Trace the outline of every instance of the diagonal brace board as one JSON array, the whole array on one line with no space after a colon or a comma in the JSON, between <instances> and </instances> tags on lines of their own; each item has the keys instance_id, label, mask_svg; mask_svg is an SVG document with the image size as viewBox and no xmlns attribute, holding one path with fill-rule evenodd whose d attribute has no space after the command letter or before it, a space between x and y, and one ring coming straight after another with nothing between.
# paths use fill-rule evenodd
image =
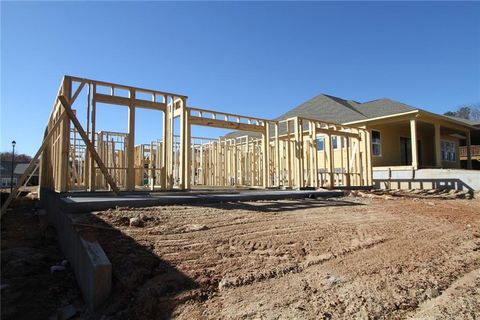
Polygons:
<instances>
[{"instance_id":1,"label":"diagonal brace board","mask_svg":"<svg viewBox=\"0 0 480 320\"><path fill-rule=\"evenodd\" d=\"M68 116L73 123L78 132L83 140L88 150L98 164L99 168L110 186L115 194L118 194L119 190L116 184L109 173L100 157L96 151L92 143L91 143L81 125L73 111L65 96L61 95L58 98L65 110Z\"/></svg>"},{"instance_id":2,"label":"diagonal brace board","mask_svg":"<svg viewBox=\"0 0 480 320\"><path fill-rule=\"evenodd\" d=\"M30 175L32 170L36 167L36 163L46 146L47 146L50 139L55 131L59 126L62 122L65 117L66 117L66 113L62 113L62 114L55 124L52 127L44 138L41 146L35 155L30 162L27 168L22 176L20 177L19 182L16 187L12 191L12 192L6 200L2 205L1 210L1 216L5 213L7 208L11 201L15 199L18 193L18 191L23 185L26 181L27 177Z\"/></svg>"}]
</instances>

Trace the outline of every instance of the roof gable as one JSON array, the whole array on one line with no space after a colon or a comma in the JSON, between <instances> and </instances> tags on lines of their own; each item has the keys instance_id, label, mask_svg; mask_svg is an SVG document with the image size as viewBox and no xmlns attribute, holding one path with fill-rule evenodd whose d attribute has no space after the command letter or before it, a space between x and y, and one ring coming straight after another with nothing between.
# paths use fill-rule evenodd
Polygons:
<instances>
[{"instance_id":1,"label":"roof gable","mask_svg":"<svg viewBox=\"0 0 480 320\"><path fill-rule=\"evenodd\" d=\"M350 100L349 101L329 95L321 94L307 101L276 118L275 120L281 120L296 116L337 123L367 119L363 113L355 107L359 104L357 102Z\"/></svg>"},{"instance_id":2,"label":"roof gable","mask_svg":"<svg viewBox=\"0 0 480 320\"><path fill-rule=\"evenodd\" d=\"M400 102L385 98L371 101L357 105L356 108L360 112L365 115L367 119L397 114L411 111L418 110L418 109Z\"/></svg>"}]
</instances>

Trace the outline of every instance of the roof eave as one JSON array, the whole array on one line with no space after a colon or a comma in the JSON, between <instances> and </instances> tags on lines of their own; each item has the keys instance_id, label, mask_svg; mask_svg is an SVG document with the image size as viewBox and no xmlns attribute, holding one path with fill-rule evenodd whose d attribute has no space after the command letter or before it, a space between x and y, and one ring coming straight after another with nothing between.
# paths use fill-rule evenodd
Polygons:
<instances>
[{"instance_id":1,"label":"roof eave","mask_svg":"<svg viewBox=\"0 0 480 320\"><path fill-rule=\"evenodd\" d=\"M438 118L442 120L454 123L470 129L478 130L478 128L472 125L470 125L464 122L460 121L441 115L427 111L419 109L418 109L410 111L401 113L400 113L384 116L372 118L350 122L343 123L343 124L348 125L356 125L384 119L392 118L406 115L411 114L425 114L432 117Z\"/></svg>"},{"instance_id":2,"label":"roof eave","mask_svg":"<svg viewBox=\"0 0 480 320\"><path fill-rule=\"evenodd\" d=\"M363 120L358 120L350 122L346 122L342 124L349 125L353 125L358 124L375 121L378 120L386 119L396 117L410 114L414 114L419 112L418 108L417 110L408 111L408 112L399 113L383 116L365 119Z\"/></svg>"}]
</instances>

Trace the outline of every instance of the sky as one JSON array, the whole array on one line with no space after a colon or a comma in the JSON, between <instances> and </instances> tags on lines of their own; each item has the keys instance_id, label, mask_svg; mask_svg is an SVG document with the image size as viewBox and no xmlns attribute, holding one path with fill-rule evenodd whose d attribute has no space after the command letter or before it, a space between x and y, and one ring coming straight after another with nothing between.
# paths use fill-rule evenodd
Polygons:
<instances>
[{"instance_id":1,"label":"sky","mask_svg":"<svg viewBox=\"0 0 480 320\"><path fill-rule=\"evenodd\" d=\"M443 113L461 105L480 102L480 2L160 2L7 2L1 1L1 70L0 151L10 151L12 139L17 141L17 152L33 155L40 145L54 99L63 75L71 75L187 95L190 106L264 118L273 118L317 95L323 93L362 102L385 97L437 113ZM162 113L149 110L138 110L136 117L136 143L148 143L161 137ZM98 108L97 129L126 132L128 120L126 107L103 105ZM224 134L225 130L195 127L192 135L213 137ZM81 99L74 105L83 124L86 104Z\"/></svg>"}]
</instances>

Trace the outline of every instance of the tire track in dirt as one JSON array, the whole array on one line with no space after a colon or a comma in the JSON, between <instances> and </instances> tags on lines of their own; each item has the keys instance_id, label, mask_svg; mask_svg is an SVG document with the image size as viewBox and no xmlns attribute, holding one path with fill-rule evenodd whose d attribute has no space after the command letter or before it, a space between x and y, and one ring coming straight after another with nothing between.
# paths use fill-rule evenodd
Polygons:
<instances>
[{"instance_id":1,"label":"tire track in dirt","mask_svg":"<svg viewBox=\"0 0 480 320\"><path fill-rule=\"evenodd\" d=\"M473 250L472 235L466 226L480 227L478 215L471 203L456 201L457 209L450 202L434 201L434 205L410 200L387 201L359 199L364 205L329 207L323 202L321 206L315 206L315 202L254 203L238 206L225 203L226 208L181 207L171 210L160 207L147 210L128 210L104 212L99 216L106 223L121 229L124 234L131 237L199 285L198 289L189 289L176 298L163 298L177 306L174 315L183 318L260 318L264 317L307 318L329 317L334 318L400 317L424 300L425 290L436 287L441 292L454 279L454 275L468 270L478 262L471 254ZM146 284L132 293L136 300L135 314L153 319L162 309L155 302L165 289L164 279L155 268L147 269L135 281ZM120 267L116 267L116 276L128 280L132 273L139 273L129 265L142 266L141 256ZM145 228L133 228L120 223L122 219L141 215L145 221ZM110 245L108 254L113 256L114 267L125 260L115 255L124 255L130 249ZM288 208L285 212L268 210L273 207ZM190 226L200 226L201 230L192 230ZM139 294L148 288L152 293ZM298 210L289 209L298 203Z\"/></svg>"}]
</instances>

